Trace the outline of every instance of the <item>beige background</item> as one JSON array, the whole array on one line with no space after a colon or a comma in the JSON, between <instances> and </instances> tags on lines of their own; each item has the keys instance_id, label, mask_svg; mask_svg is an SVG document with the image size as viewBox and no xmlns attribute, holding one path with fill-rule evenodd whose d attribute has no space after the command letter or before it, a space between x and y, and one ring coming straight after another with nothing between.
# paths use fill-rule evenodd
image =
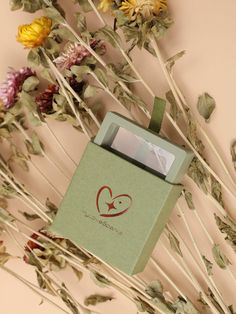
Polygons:
<instances>
[{"instance_id":1,"label":"beige background","mask_svg":"<svg viewBox=\"0 0 236 314\"><path fill-rule=\"evenodd\" d=\"M184 0L169 0L171 10L175 23L161 43L162 49L166 59L184 48L187 52L185 57L177 63L175 76L184 91L188 101L196 114L196 105L197 97L204 91L208 92L217 100L217 108L212 117L210 123L206 124L199 118L204 128L215 143L235 177L236 177L231 163L229 148L231 140L236 137L235 118L236 114L235 103L236 47L235 42L236 20L236 0L200 0L196 1ZM21 12L10 12L7 0L2 0L0 14L1 45L0 54L0 81L4 79L8 66L20 67L26 64L26 51L15 41L16 31L19 24L26 23L32 21L32 15ZM25 314L36 313L61 313L56 309L46 303L39 306L40 298L32 294L29 290L1 270L0 299L1 313L7 314L20 313ZM145 52L140 52L136 50L133 55L134 60L143 75L157 94L162 95L168 88L154 58ZM86 139L64 124L52 122L51 124L55 132L74 159L79 160L86 144ZM155 258L188 296L198 299L196 293L168 258L159 243L155 251ZM212 214L215 210L202 194L195 191L195 199L197 203L197 207L216 243L224 243L223 238L216 228ZM236 285L226 273L215 266L216 282L227 304L236 306L235 295ZM32 170L29 174L20 173L26 185L30 186L31 191L43 199L49 194L57 204L60 200L51 192L41 178ZM123 297L112 291L112 295L116 296L116 300L98 307L99 311L104 314L121 313L133 314L137 313L137 309ZM59 161L72 174L74 169L71 163L65 159L53 141L44 130L38 131L46 144L49 154ZM186 211L186 215L191 226L193 234L203 253L211 258L210 246L190 211ZM76 295L82 300L87 294L101 291L86 278L78 286L74 279L69 279ZM44 161L40 162L46 174L56 182L59 189L64 193L68 184L63 178ZM25 264L18 261L12 261L8 264L23 276L34 279L34 275ZM148 265L142 277L148 281L160 278L163 282L166 290L172 290L163 278ZM183 224L174 211L171 219L189 244L191 243L186 234ZM225 195L228 202L228 210L235 219L236 202ZM236 261L235 255L228 245L223 245L224 251L234 265ZM221 169L215 160L214 155L208 151L209 158L217 171L223 177ZM72 1L65 0L61 2L71 11ZM151 105L151 100L142 88L138 89ZM117 109L110 99L106 98L109 108ZM197 271L192 266L200 283L205 286ZM89 20L92 28L97 25L94 18ZM63 273L64 280L68 283L69 273ZM232 265L231 269L236 277L236 267ZM18 209L17 203L12 201L11 206ZM12 245L11 249L18 254L17 249ZM166 127L171 132L171 128L167 122ZM102 294L109 291L101 289Z\"/></svg>"}]
</instances>

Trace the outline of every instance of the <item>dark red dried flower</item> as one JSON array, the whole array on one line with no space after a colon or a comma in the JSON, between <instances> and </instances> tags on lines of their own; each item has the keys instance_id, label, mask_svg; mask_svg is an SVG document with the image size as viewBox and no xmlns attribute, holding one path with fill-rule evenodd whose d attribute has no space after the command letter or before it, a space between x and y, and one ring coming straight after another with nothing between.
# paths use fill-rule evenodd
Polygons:
<instances>
[{"instance_id":1,"label":"dark red dried flower","mask_svg":"<svg viewBox=\"0 0 236 314\"><path fill-rule=\"evenodd\" d=\"M37 96L36 96L35 100L38 107L41 113L50 113L53 109L52 105L53 103L53 98L54 94L58 94L59 90L59 87L56 85L50 84L52 85L48 85L44 92L43 92Z\"/></svg>"}]
</instances>

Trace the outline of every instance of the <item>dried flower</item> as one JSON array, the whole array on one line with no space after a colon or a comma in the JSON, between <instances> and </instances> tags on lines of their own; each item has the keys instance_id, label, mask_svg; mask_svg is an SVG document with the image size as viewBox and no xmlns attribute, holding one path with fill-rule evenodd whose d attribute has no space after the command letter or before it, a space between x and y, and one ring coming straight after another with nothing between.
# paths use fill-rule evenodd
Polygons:
<instances>
[{"instance_id":1,"label":"dried flower","mask_svg":"<svg viewBox=\"0 0 236 314\"><path fill-rule=\"evenodd\" d=\"M35 101L41 113L49 113L52 111L53 107L52 108L54 94L58 94L59 89L60 88L56 85L50 84L52 85L48 85L48 87L40 94L36 96Z\"/></svg>"},{"instance_id":2,"label":"dried flower","mask_svg":"<svg viewBox=\"0 0 236 314\"><path fill-rule=\"evenodd\" d=\"M125 0L121 2L120 10L124 12L125 15L129 17L130 20L136 20L137 16L140 15L145 18L149 18L150 16L157 15L161 12L167 10L167 0Z\"/></svg>"},{"instance_id":3,"label":"dried flower","mask_svg":"<svg viewBox=\"0 0 236 314\"><path fill-rule=\"evenodd\" d=\"M113 0L100 0L100 4L99 4L98 8L104 12L106 12L110 9L113 2Z\"/></svg>"},{"instance_id":4,"label":"dried flower","mask_svg":"<svg viewBox=\"0 0 236 314\"><path fill-rule=\"evenodd\" d=\"M58 67L65 69L70 69L71 66L80 64L84 58L91 55L89 51L83 46L77 43L73 43L75 44L70 44L62 55L55 59L54 61ZM95 50L97 48L101 49L100 50L100 54L104 54L105 52L105 45L99 41L97 40L92 40L90 43L90 47Z\"/></svg>"},{"instance_id":5,"label":"dried flower","mask_svg":"<svg viewBox=\"0 0 236 314\"><path fill-rule=\"evenodd\" d=\"M23 25L19 26L18 31L17 41L21 43L26 47L24 48L32 48L41 46L50 33L52 24L52 20L46 17L42 17L38 19L36 19L30 24Z\"/></svg>"},{"instance_id":6,"label":"dried flower","mask_svg":"<svg viewBox=\"0 0 236 314\"><path fill-rule=\"evenodd\" d=\"M5 108L9 108L13 106L16 100L18 94L21 90L24 82L28 77L36 75L31 69L27 67L24 67L17 71L13 68L9 68L6 79L0 86L0 98Z\"/></svg>"},{"instance_id":7,"label":"dried flower","mask_svg":"<svg viewBox=\"0 0 236 314\"><path fill-rule=\"evenodd\" d=\"M70 85L74 91L78 94L80 94L83 88L85 83L83 82L85 81L78 82L74 76L70 77L68 79Z\"/></svg>"}]
</instances>

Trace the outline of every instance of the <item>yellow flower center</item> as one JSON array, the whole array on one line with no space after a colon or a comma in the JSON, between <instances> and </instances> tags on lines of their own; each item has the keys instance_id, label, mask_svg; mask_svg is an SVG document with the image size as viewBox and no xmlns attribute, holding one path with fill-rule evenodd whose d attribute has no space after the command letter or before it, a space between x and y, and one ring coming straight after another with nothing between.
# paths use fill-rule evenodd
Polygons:
<instances>
[{"instance_id":1,"label":"yellow flower center","mask_svg":"<svg viewBox=\"0 0 236 314\"><path fill-rule=\"evenodd\" d=\"M38 19L36 19L30 24L23 25L19 26L18 31L17 41L21 43L26 47L24 48L32 48L40 46L48 36L50 34L51 30L52 23L51 19L50 19L46 17L42 17Z\"/></svg>"}]
</instances>

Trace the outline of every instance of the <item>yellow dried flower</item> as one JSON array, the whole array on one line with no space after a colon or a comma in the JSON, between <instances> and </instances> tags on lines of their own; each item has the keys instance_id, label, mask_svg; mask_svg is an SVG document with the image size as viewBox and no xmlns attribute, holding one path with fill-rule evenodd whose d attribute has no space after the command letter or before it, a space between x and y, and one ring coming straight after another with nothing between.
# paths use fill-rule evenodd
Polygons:
<instances>
[{"instance_id":1,"label":"yellow dried flower","mask_svg":"<svg viewBox=\"0 0 236 314\"><path fill-rule=\"evenodd\" d=\"M26 47L24 48L32 48L40 46L48 36L49 35L51 31L52 21L50 18L45 17L41 17L41 18L36 19L30 24L23 25L19 26L18 31L17 41L21 43Z\"/></svg>"},{"instance_id":2,"label":"yellow dried flower","mask_svg":"<svg viewBox=\"0 0 236 314\"><path fill-rule=\"evenodd\" d=\"M107 12L111 7L113 0L100 0L100 4L99 4L98 8L104 12Z\"/></svg>"},{"instance_id":3,"label":"yellow dried flower","mask_svg":"<svg viewBox=\"0 0 236 314\"><path fill-rule=\"evenodd\" d=\"M167 0L125 0L121 2L120 10L124 12L125 15L129 17L130 20L135 20L139 14L143 16L144 18L148 18L153 15L157 15L161 12L167 10Z\"/></svg>"}]
</instances>

